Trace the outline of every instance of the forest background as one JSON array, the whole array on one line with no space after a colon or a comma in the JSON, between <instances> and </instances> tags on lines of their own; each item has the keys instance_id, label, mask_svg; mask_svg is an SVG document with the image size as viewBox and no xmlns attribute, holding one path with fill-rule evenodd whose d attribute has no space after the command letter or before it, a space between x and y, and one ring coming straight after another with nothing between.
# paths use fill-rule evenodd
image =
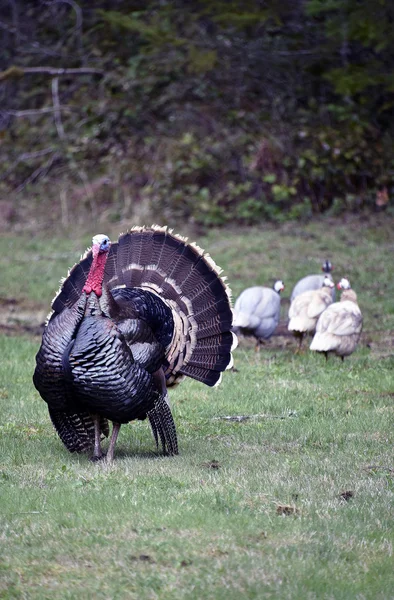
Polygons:
<instances>
[{"instance_id":1,"label":"forest background","mask_svg":"<svg viewBox=\"0 0 394 600\"><path fill-rule=\"evenodd\" d=\"M394 4L388 0L262 0L83 1L67 0L32 1L6 0L0 4L0 219L3 225L15 223L67 226L99 216L102 221L156 222L178 224L187 220L198 228L307 218L320 213L338 214L387 207L392 190L394 167L393 139L394 73Z\"/></svg>"}]
</instances>

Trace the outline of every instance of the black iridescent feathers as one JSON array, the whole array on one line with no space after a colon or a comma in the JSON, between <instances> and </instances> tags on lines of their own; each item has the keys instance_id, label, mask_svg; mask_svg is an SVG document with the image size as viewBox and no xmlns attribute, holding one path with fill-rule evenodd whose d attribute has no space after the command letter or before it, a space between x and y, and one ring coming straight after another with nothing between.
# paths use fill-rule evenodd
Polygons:
<instances>
[{"instance_id":1,"label":"black iridescent feathers","mask_svg":"<svg viewBox=\"0 0 394 600\"><path fill-rule=\"evenodd\" d=\"M92 303L82 291L92 263L92 255L90 251L72 268L52 304L53 312L44 333L42 346L38 354L34 383L48 404L51 418L60 437L70 451L85 451L94 441L94 425L90 415L99 414L102 435L108 435L107 419L118 422L148 417L156 440L160 439L164 450L172 454L177 453L176 432L164 386L171 386L187 375L210 386L219 383L223 371L232 365L231 351L237 338L231 333L232 317L229 290L211 258L194 244L164 228L154 226L150 228L137 227L122 235L110 248L104 272L103 296ZM157 385L159 370L165 384ZM126 381L123 390L120 381Z\"/></svg>"}]
</instances>

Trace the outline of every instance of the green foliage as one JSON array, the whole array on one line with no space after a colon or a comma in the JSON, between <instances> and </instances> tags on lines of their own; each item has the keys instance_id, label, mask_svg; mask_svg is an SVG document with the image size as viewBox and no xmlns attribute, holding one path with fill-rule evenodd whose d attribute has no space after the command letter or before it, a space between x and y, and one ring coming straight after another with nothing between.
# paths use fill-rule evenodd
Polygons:
<instances>
[{"instance_id":1,"label":"green foliage","mask_svg":"<svg viewBox=\"0 0 394 600\"><path fill-rule=\"evenodd\" d=\"M394 15L394 4L387 0L376 2L369 0L354 1L350 0L334 0L330 3L319 0L309 0L306 5L306 14L322 20L327 40L321 42L331 54L327 61L325 77L329 80L335 90L340 96L355 99L360 106L368 106L370 111L386 112L384 105L390 92L390 80L392 80L392 68L387 69L387 64L392 64L394 43L394 34L392 26Z\"/></svg>"},{"instance_id":2,"label":"green foliage","mask_svg":"<svg viewBox=\"0 0 394 600\"><path fill-rule=\"evenodd\" d=\"M142 198L152 213L179 220L188 218L202 226L255 223L265 220L304 219L317 212L354 210L373 205L377 190L393 186L392 128L394 43L394 4L387 0L275 1L233 0L161 2L157 0L109 3L103 8L92 10L89 2L81 1L76 12L65 2L54 20L54 6L27 2L25 12L18 17L26 39L15 36L15 46L2 48L18 67L40 66L48 56L24 52L25 45L60 48L51 58L53 68L92 66L103 72L96 80L92 76L59 78L59 96L64 137L50 111L15 117L18 111L53 107L54 98L47 74L5 79L4 111L9 111L0 155L4 171L0 181L0 190L5 196L20 190L44 198L51 189L53 202L59 206L58 190L87 184L99 176L109 175L114 192L113 207L99 197L94 207L107 211L110 219L134 216L125 189L136 199ZM85 203L93 211L93 193ZM78 13L84 26L80 27L74 19ZM44 181L42 190L35 184Z\"/></svg>"}]
</instances>

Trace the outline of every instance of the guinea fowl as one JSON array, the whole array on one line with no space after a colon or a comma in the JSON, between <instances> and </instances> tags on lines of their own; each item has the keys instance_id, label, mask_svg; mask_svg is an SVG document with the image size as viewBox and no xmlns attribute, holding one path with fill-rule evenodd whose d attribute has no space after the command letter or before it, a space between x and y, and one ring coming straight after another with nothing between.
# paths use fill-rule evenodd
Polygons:
<instances>
[{"instance_id":1,"label":"guinea fowl","mask_svg":"<svg viewBox=\"0 0 394 600\"><path fill-rule=\"evenodd\" d=\"M323 284L324 278L327 277L332 280L331 271L333 270L333 266L329 260L325 260L322 266L323 274L308 275L297 282L292 291L290 299L290 302L292 302L296 296L306 291L310 291L320 289ZM335 301L335 286L333 286L332 291L333 301Z\"/></svg>"},{"instance_id":2,"label":"guinea fowl","mask_svg":"<svg viewBox=\"0 0 394 600\"><path fill-rule=\"evenodd\" d=\"M157 445L160 438L164 453L178 454L176 430L168 400L167 388L189 376L210 386L218 385L224 370L232 366L232 352L237 340L231 331L232 315L229 290L213 260L196 245L164 228L154 227L135 227L112 244L106 235L94 236L91 250L72 268L52 304L53 311L45 328L41 346L37 355L33 381L42 398L47 402L51 420L61 440L70 452L93 451L93 461L102 458L101 439L109 435L108 419L113 422L113 429L107 454L107 462L113 459L116 441L121 424L148 417Z\"/></svg>"},{"instance_id":3,"label":"guinea fowl","mask_svg":"<svg viewBox=\"0 0 394 600\"><path fill-rule=\"evenodd\" d=\"M318 319L320 316L333 301L331 291L335 284L328 276L324 277L322 286L317 290L307 291L297 296L291 303L288 314L289 318L288 328L299 341L298 351L300 351L305 334L314 332Z\"/></svg>"},{"instance_id":4,"label":"guinea fowl","mask_svg":"<svg viewBox=\"0 0 394 600\"><path fill-rule=\"evenodd\" d=\"M272 288L257 286L245 289L236 300L234 307L233 331L246 335L250 335L256 337L256 349L258 349L263 340L268 340L274 332L278 324L280 316L280 292L284 290L284 285L282 281L278 279Z\"/></svg>"},{"instance_id":5,"label":"guinea fowl","mask_svg":"<svg viewBox=\"0 0 394 600\"><path fill-rule=\"evenodd\" d=\"M311 350L324 353L327 361L330 352L340 356L343 362L345 356L352 354L356 348L361 335L363 320L362 314L357 302L357 295L351 287L349 280L343 277L337 285L338 289L343 290L341 296L340 301L331 304L318 320L314 337L310 346Z\"/></svg>"}]
</instances>

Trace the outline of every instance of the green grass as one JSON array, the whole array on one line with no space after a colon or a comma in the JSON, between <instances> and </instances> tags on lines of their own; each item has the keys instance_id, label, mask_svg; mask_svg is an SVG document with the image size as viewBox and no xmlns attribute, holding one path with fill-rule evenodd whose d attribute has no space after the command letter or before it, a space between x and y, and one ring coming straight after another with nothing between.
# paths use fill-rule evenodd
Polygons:
<instances>
[{"instance_id":1,"label":"green grass","mask_svg":"<svg viewBox=\"0 0 394 600\"><path fill-rule=\"evenodd\" d=\"M242 598L387 600L393 597L393 503L394 499L393 428L393 354L392 350L394 271L389 223L350 224L319 222L304 227L295 238L296 227L210 234L202 243L225 269L236 295L245 285L281 277L288 281L287 294L298 277L317 268L327 253L335 265L338 278L347 273L360 297L366 331L358 350L344 362L311 354L293 355L295 345L290 338L275 338L258 354L243 340L235 355L237 372L227 372L216 390L189 380L170 393L180 444L180 455L170 459L156 454L148 423L140 422L122 427L114 465L92 464L87 457L67 454L50 423L46 407L30 382L40 338L0 336L0 539L0 598L59 599L68 598L165 599L237 599ZM70 265L89 241L84 238L81 248L76 240L36 242L42 260L25 267L25 287L13 283L3 254L8 299L33 287L36 307L49 302L64 270L64 257L51 262L44 257L56 246L59 253L78 250ZM21 262L33 241L19 234L17 242L8 238ZM53 264L41 282L39 265L44 268ZM250 417L240 421L224 417Z\"/></svg>"}]
</instances>

